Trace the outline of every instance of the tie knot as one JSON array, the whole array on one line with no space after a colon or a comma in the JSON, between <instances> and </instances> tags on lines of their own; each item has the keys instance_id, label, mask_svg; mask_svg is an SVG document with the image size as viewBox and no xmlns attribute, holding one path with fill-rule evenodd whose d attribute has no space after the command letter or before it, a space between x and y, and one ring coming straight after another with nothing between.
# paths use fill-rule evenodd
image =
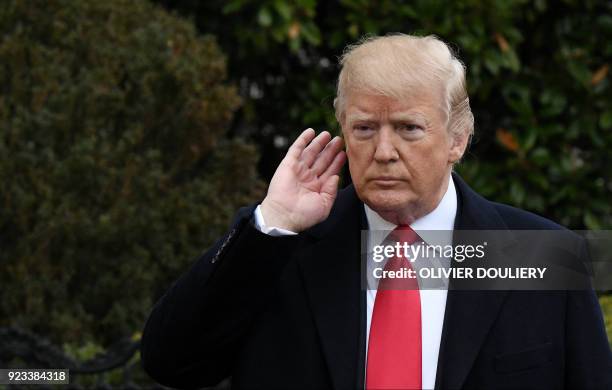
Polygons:
<instances>
[{"instance_id":1,"label":"tie knot","mask_svg":"<svg viewBox=\"0 0 612 390\"><path fill-rule=\"evenodd\" d=\"M410 245L420 240L420 238L416 232L408 225L400 224L387 236L387 240L395 242L406 243Z\"/></svg>"}]
</instances>

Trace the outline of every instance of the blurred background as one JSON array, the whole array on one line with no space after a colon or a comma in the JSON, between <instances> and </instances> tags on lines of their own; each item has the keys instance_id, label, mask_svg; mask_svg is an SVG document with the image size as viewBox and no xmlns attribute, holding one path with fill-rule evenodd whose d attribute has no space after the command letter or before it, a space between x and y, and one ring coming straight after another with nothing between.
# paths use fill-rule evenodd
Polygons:
<instances>
[{"instance_id":1,"label":"blurred background","mask_svg":"<svg viewBox=\"0 0 612 390\"><path fill-rule=\"evenodd\" d=\"M238 207L263 199L267 183L294 137L307 127L339 133L332 106L338 69L337 61L345 46L368 34L399 32L423 35L434 34L449 42L468 67L468 88L477 126L473 143L457 170L474 189L492 200L530 210L573 229L612 229L612 90L610 72L612 53L612 3L605 1L500 0L496 1L234 0L220 1L174 0L0 0L0 367L70 367L74 388L150 388L154 386L140 368L137 350L142 327L154 302L225 229ZM612 337L612 297L604 290L599 293L608 331Z\"/></svg>"}]
</instances>

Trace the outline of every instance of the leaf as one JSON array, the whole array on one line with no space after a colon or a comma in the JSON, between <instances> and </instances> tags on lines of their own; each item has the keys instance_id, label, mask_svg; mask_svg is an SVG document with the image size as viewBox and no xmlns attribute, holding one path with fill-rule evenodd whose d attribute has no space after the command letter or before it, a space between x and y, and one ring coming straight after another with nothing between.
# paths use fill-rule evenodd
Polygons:
<instances>
[{"instance_id":1,"label":"leaf","mask_svg":"<svg viewBox=\"0 0 612 390\"><path fill-rule=\"evenodd\" d=\"M526 195L525 189L522 184L516 181L511 182L510 191L510 196L514 204L519 206L522 205L525 198L525 193Z\"/></svg>"},{"instance_id":2,"label":"leaf","mask_svg":"<svg viewBox=\"0 0 612 390\"><path fill-rule=\"evenodd\" d=\"M605 79L609 70L609 65L605 64L595 71L592 76L590 81L593 86L597 85L598 84Z\"/></svg>"},{"instance_id":3,"label":"leaf","mask_svg":"<svg viewBox=\"0 0 612 390\"><path fill-rule=\"evenodd\" d=\"M504 58L507 66L509 68L514 72L518 72L520 69L520 62L518 57L515 51L513 50L508 50L508 51L503 54L505 54Z\"/></svg>"},{"instance_id":4,"label":"leaf","mask_svg":"<svg viewBox=\"0 0 612 390\"><path fill-rule=\"evenodd\" d=\"M231 1L229 2L223 7L222 12L224 14L229 14L234 13L240 10L243 4L242 1L237 0L239 1Z\"/></svg>"},{"instance_id":5,"label":"leaf","mask_svg":"<svg viewBox=\"0 0 612 390\"><path fill-rule=\"evenodd\" d=\"M291 9L285 0L278 0L274 2L274 6L279 15L286 21L290 20L292 14Z\"/></svg>"},{"instance_id":6,"label":"leaf","mask_svg":"<svg viewBox=\"0 0 612 390\"><path fill-rule=\"evenodd\" d=\"M490 53L485 54L484 61L485 67L492 73L490 74L497 75L499 72L500 62L500 58L498 54L493 52L494 53L488 52Z\"/></svg>"},{"instance_id":7,"label":"leaf","mask_svg":"<svg viewBox=\"0 0 612 390\"><path fill-rule=\"evenodd\" d=\"M606 129L612 128L612 110L608 110L604 112L603 112L600 117L599 124L601 128Z\"/></svg>"},{"instance_id":8,"label":"leaf","mask_svg":"<svg viewBox=\"0 0 612 390\"><path fill-rule=\"evenodd\" d=\"M301 27L300 23L296 21L292 23L291 23L288 29L287 34L290 39L295 39L300 36Z\"/></svg>"},{"instance_id":9,"label":"leaf","mask_svg":"<svg viewBox=\"0 0 612 390\"><path fill-rule=\"evenodd\" d=\"M305 39L311 44L315 46L319 45L321 40L321 36L318 28L315 24L311 22L306 22L302 27L302 33Z\"/></svg>"},{"instance_id":10,"label":"leaf","mask_svg":"<svg viewBox=\"0 0 612 390\"><path fill-rule=\"evenodd\" d=\"M594 216L591 212L587 211L584 215L583 219L584 223L588 229L594 230L598 230L601 229L601 226L598 218Z\"/></svg>"},{"instance_id":11,"label":"leaf","mask_svg":"<svg viewBox=\"0 0 612 390\"><path fill-rule=\"evenodd\" d=\"M510 47L507 41L501 34L496 32L494 35L494 37L499 47L502 52L507 52L510 48Z\"/></svg>"},{"instance_id":12,"label":"leaf","mask_svg":"<svg viewBox=\"0 0 612 390\"><path fill-rule=\"evenodd\" d=\"M510 132L502 128L498 128L496 131L496 136L498 141L507 149L513 152L517 152L519 149L519 144L514 135Z\"/></svg>"},{"instance_id":13,"label":"leaf","mask_svg":"<svg viewBox=\"0 0 612 390\"><path fill-rule=\"evenodd\" d=\"M575 60L571 60L566 63L567 68L570 73L577 81L583 85L588 85L592 77L586 65L582 62L580 62Z\"/></svg>"},{"instance_id":14,"label":"leaf","mask_svg":"<svg viewBox=\"0 0 612 390\"><path fill-rule=\"evenodd\" d=\"M259 24L264 27L269 27L272 23L272 16L268 8L266 7L261 7L257 15L257 19Z\"/></svg>"},{"instance_id":15,"label":"leaf","mask_svg":"<svg viewBox=\"0 0 612 390\"><path fill-rule=\"evenodd\" d=\"M523 150L528 151L535 145L537 138L538 133L538 129L534 128L530 128L528 131L528 135L523 143Z\"/></svg>"},{"instance_id":16,"label":"leaf","mask_svg":"<svg viewBox=\"0 0 612 390\"><path fill-rule=\"evenodd\" d=\"M542 110L541 109L541 114L548 116L555 116L559 114L563 111L566 106L566 97L562 94L556 91L547 89L542 92L540 96L540 100L544 106Z\"/></svg>"}]
</instances>

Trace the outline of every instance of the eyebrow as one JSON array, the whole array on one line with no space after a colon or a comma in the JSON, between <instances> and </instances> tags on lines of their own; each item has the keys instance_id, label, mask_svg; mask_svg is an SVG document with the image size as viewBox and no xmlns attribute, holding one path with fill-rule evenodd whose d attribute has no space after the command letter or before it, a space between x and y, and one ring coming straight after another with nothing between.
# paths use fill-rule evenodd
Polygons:
<instances>
[{"instance_id":1,"label":"eyebrow","mask_svg":"<svg viewBox=\"0 0 612 390\"><path fill-rule=\"evenodd\" d=\"M375 119L375 115L361 111L356 111L358 112L352 112L348 114L347 114L346 118L347 120L352 122L359 121L370 121L374 119Z\"/></svg>"},{"instance_id":2,"label":"eyebrow","mask_svg":"<svg viewBox=\"0 0 612 390\"><path fill-rule=\"evenodd\" d=\"M427 124L431 123L430 122L425 115L421 112L417 110L409 110L395 113L390 116L390 120L393 122L409 121L410 120L419 119L423 121ZM375 115L371 113L366 112L359 110L354 110L347 114L346 118L348 122L369 121L376 120Z\"/></svg>"},{"instance_id":3,"label":"eyebrow","mask_svg":"<svg viewBox=\"0 0 612 390\"><path fill-rule=\"evenodd\" d=\"M419 111L404 111L406 112L401 112L393 114L389 117L392 122L404 121L415 120L415 119L424 121L428 125L430 121L428 119L426 115Z\"/></svg>"}]
</instances>

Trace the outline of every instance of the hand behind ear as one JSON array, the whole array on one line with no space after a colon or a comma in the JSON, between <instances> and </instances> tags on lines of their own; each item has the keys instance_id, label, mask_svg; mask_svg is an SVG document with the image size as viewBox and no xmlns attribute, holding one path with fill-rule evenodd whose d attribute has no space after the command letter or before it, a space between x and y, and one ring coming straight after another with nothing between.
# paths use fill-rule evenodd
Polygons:
<instances>
[{"instance_id":1,"label":"hand behind ear","mask_svg":"<svg viewBox=\"0 0 612 390\"><path fill-rule=\"evenodd\" d=\"M339 179L339 173L346 160L346 156L343 150L343 143L340 137L331 138L331 134L325 131L315 137L314 129L307 129L296 139L279 165L270 183L267 194L261 205L261 209L266 225L285 229L296 232L300 232L326 219L336 198Z\"/></svg>"}]
</instances>

